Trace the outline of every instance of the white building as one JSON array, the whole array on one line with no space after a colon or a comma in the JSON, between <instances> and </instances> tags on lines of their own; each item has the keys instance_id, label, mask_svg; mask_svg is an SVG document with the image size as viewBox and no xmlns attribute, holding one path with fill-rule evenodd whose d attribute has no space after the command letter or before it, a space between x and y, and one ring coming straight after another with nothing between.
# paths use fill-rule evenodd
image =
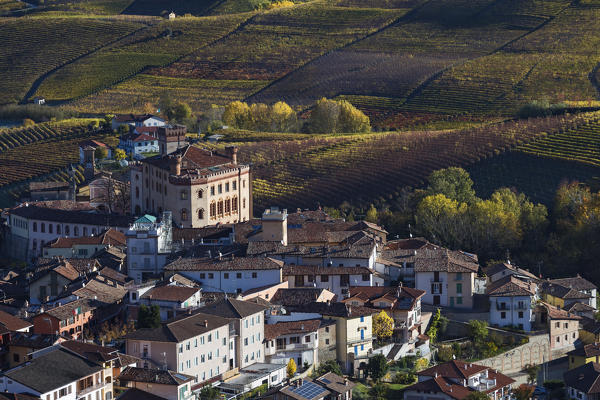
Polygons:
<instances>
[{"instance_id":1,"label":"white building","mask_svg":"<svg viewBox=\"0 0 600 400\"><path fill-rule=\"evenodd\" d=\"M158 305L160 309L161 320L168 320L180 313L198 308L204 305L202 301L201 289L197 288L174 285L165 285L152 288L144 293L139 299L139 303L150 306L154 305Z\"/></svg>"},{"instance_id":2,"label":"white building","mask_svg":"<svg viewBox=\"0 0 600 400\"><path fill-rule=\"evenodd\" d=\"M43 349L40 355L27 362L5 372L0 379L0 390L12 393L27 393L37 395L40 399L73 400L85 398L108 400L112 400L112 369L106 370L101 366L62 348ZM108 370L111 376L105 376Z\"/></svg>"},{"instance_id":3,"label":"white building","mask_svg":"<svg viewBox=\"0 0 600 400\"><path fill-rule=\"evenodd\" d=\"M10 232L6 239L6 247L14 258L29 260L42 255L45 244L61 237L85 237L99 234L112 227L121 232L125 232L131 221L131 217L99 212L85 203L77 203L73 201L60 200L46 202L24 203L7 211L7 222Z\"/></svg>"},{"instance_id":4,"label":"white building","mask_svg":"<svg viewBox=\"0 0 600 400\"><path fill-rule=\"evenodd\" d=\"M127 249L128 275L139 283L151 277L160 274L166 262L166 258L171 251L172 237L171 216L170 212L164 212L160 223L156 223L156 218L150 215L146 215L138 219L129 228L126 233Z\"/></svg>"},{"instance_id":5,"label":"white building","mask_svg":"<svg viewBox=\"0 0 600 400\"><path fill-rule=\"evenodd\" d=\"M127 155L132 155L136 159L143 158L144 153L157 153L159 150L158 139L147 134L143 134L129 133L131 134L124 135L120 137L119 148L125 151Z\"/></svg>"},{"instance_id":6,"label":"white building","mask_svg":"<svg viewBox=\"0 0 600 400\"><path fill-rule=\"evenodd\" d=\"M498 327L512 326L521 330L530 331L535 320L534 313L534 307L536 302L539 298L537 291L537 286L535 283L522 281L512 274L507 276L489 284L486 292L489 297L490 305L490 324Z\"/></svg>"},{"instance_id":7,"label":"white building","mask_svg":"<svg viewBox=\"0 0 600 400\"><path fill-rule=\"evenodd\" d=\"M597 288L594 284L577 274L576 277L565 278L555 279L550 280L551 284L567 287L590 296L587 304L595 309L596 309L597 305L596 301L597 297ZM565 303L565 308L567 305L565 301Z\"/></svg>"},{"instance_id":8,"label":"white building","mask_svg":"<svg viewBox=\"0 0 600 400\"><path fill-rule=\"evenodd\" d=\"M217 377L229 370L239 366L236 362L237 340L235 325L235 321L222 317L201 313L190 315L184 315L174 320L163 323L158 329L140 329L127 335L126 340L127 354L143 359L142 367L154 366L164 368L195 377L198 383Z\"/></svg>"},{"instance_id":9,"label":"white building","mask_svg":"<svg viewBox=\"0 0 600 400\"><path fill-rule=\"evenodd\" d=\"M235 365L243 368L255 363L263 363L265 358L263 341L264 339L264 317L265 307L255 303L226 298L226 299L213 303L200 309L201 312L227 318L234 321L235 325L235 338L236 360Z\"/></svg>"},{"instance_id":10,"label":"white building","mask_svg":"<svg viewBox=\"0 0 600 400\"><path fill-rule=\"evenodd\" d=\"M162 118L154 116L150 114L119 114L114 117L112 121L112 129L115 130L121 125L128 125L132 127L142 127L140 126L148 127L155 126L157 127L166 125L166 122Z\"/></svg>"},{"instance_id":11,"label":"white building","mask_svg":"<svg viewBox=\"0 0 600 400\"><path fill-rule=\"evenodd\" d=\"M318 347L319 343L318 332L321 320L315 318L314 320L279 322L275 324L269 324L265 325L265 355L268 362L282 364L286 364L293 358L300 369L305 365L311 366L315 366L319 364L318 355Z\"/></svg>"},{"instance_id":12,"label":"white building","mask_svg":"<svg viewBox=\"0 0 600 400\"><path fill-rule=\"evenodd\" d=\"M241 293L253 289L282 282L282 262L271 258L255 257L230 257L204 258L180 258L167 265L164 269L167 274L179 274L197 282L204 291L211 292L217 291L229 293Z\"/></svg>"},{"instance_id":13,"label":"white building","mask_svg":"<svg viewBox=\"0 0 600 400\"><path fill-rule=\"evenodd\" d=\"M283 268L283 278L288 281L289 288L312 287L329 290L337 295L339 300L345 298L349 295L349 288L353 286L374 286L373 271L366 267L345 267L331 266L327 267L300 265L285 265Z\"/></svg>"}]
</instances>

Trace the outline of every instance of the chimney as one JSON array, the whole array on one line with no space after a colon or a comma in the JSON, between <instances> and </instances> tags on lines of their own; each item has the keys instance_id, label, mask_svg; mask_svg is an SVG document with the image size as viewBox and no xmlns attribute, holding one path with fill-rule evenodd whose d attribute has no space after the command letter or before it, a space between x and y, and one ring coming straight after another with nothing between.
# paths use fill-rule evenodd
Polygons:
<instances>
[{"instance_id":1,"label":"chimney","mask_svg":"<svg viewBox=\"0 0 600 400\"><path fill-rule=\"evenodd\" d=\"M208 320L205 319L204 322L204 327L208 327Z\"/></svg>"},{"instance_id":2,"label":"chimney","mask_svg":"<svg viewBox=\"0 0 600 400\"><path fill-rule=\"evenodd\" d=\"M237 164L237 157L238 147L234 146L227 146L225 149L228 156L232 161L233 164Z\"/></svg>"},{"instance_id":3,"label":"chimney","mask_svg":"<svg viewBox=\"0 0 600 400\"><path fill-rule=\"evenodd\" d=\"M303 385L303 379L301 378L300 377L297 381L297 383L298 387L299 387Z\"/></svg>"},{"instance_id":4,"label":"chimney","mask_svg":"<svg viewBox=\"0 0 600 400\"><path fill-rule=\"evenodd\" d=\"M173 175L180 175L181 173L181 169L182 157L180 156L169 157L169 161L170 173Z\"/></svg>"},{"instance_id":5,"label":"chimney","mask_svg":"<svg viewBox=\"0 0 600 400\"><path fill-rule=\"evenodd\" d=\"M347 386L348 386L349 382L347 377L345 377L344 380L344 385Z\"/></svg>"},{"instance_id":6,"label":"chimney","mask_svg":"<svg viewBox=\"0 0 600 400\"><path fill-rule=\"evenodd\" d=\"M190 307L187 311L187 314L190 315L192 314L192 311Z\"/></svg>"}]
</instances>

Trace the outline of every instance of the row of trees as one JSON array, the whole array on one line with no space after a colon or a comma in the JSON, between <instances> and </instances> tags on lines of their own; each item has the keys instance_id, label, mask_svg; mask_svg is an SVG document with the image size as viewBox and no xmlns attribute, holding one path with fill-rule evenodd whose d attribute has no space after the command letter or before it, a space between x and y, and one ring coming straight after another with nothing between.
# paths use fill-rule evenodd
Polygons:
<instances>
[{"instance_id":1,"label":"row of trees","mask_svg":"<svg viewBox=\"0 0 600 400\"><path fill-rule=\"evenodd\" d=\"M312 133L345 133L370 132L370 119L361 111L345 100L332 100L323 98L318 100L311 111L308 120L304 123L299 122L295 111L285 102L277 102L271 106L260 103L249 104L239 101L230 102L224 109L220 117L224 124L233 128L267 132L298 132L302 131ZM219 116L217 107L213 107L205 113L209 125Z\"/></svg>"}]
</instances>

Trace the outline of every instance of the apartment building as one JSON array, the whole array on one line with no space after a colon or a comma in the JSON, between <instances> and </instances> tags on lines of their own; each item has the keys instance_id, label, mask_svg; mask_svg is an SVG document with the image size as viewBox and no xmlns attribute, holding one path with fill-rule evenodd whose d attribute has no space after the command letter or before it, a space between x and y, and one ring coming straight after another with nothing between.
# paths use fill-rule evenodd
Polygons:
<instances>
[{"instance_id":1,"label":"apartment building","mask_svg":"<svg viewBox=\"0 0 600 400\"><path fill-rule=\"evenodd\" d=\"M526 331L532 330L532 325L534 321L534 311L536 302L539 298L537 285L535 283L522 281L513 274L509 274L504 277L499 279L488 285L486 293L489 297L490 305L490 324L499 327L511 326Z\"/></svg>"},{"instance_id":2,"label":"apartment building","mask_svg":"<svg viewBox=\"0 0 600 400\"><path fill-rule=\"evenodd\" d=\"M159 223L153 215L145 215L139 218L130 226L125 235L127 244L127 256L128 276L134 279L136 283L142 282L152 277L155 277L162 273L167 257L171 253L172 243L172 227L171 212L167 211L162 213L162 217Z\"/></svg>"},{"instance_id":3,"label":"apartment building","mask_svg":"<svg viewBox=\"0 0 600 400\"><path fill-rule=\"evenodd\" d=\"M198 283L203 290L210 292L219 291L229 293L242 293L252 289L282 283L282 272L283 262L269 257L250 257L218 256L214 258L180 258L166 265L164 269L167 275L179 274Z\"/></svg>"},{"instance_id":4,"label":"apartment building","mask_svg":"<svg viewBox=\"0 0 600 400\"><path fill-rule=\"evenodd\" d=\"M330 291L337 295L339 300L345 298L349 295L349 290L351 286L362 286L367 287L374 286L373 271L367 267L345 266L326 266L324 267L316 265L285 265L283 268L283 278L288 281L290 288L314 287Z\"/></svg>"},{"instance_id":5,"label":"apartment building","mask_svg":"<svg viewBox=\"0 0 600 400\"><path fill-rule=\"evenodd\" d=\"M550 344L550 351L574 348L575 343L579 338L579 332L581 317L544 302L540 302L535 309L535 323L534 328L547 330L549 334Z\"/></svg>"},{"instance_id":6,"label":"apartment building","mask_svg":"<svg viewBox=\"0 0 600 400\"><path fill-rule=\"evenodd\" d=\"M141 329L126 335L126 344L127 354L142 359L144 367L152 367L165 368L183 374L194 376L198 383L219 376L228 370L238 366L235 359L236 349L236 333L235 322L226 318L204 313L196 313L191 315L184 315L167 322L162 323L160 327L153 329Z\"/></svg>"},{"instance_id":7,"label":"apartment building","mask_svg":"<svg viewBox=\"0 0 600 400\"><path fill-rule=\"evenodd\" d=\"M215 302L200 309L200 312L217 316L233 321L236 335L231 339L235 344L233 347L236 352L236 358L235 363L229 363L231 365L243 368L255 363L263 363L265 358L263 341L264 341L265 306L252 302L237 300L228 297L220 301Z\"/></svg>"},{"instance_id":8,"label":"apartment building","mask_svg":"<svg viewBox=\"0 0 600 400\"><path fill-rule=\"evenodd\" d=\"M159 306L160 310L161 320L167 320L172 318L179 313L185 312L185 310L192 310L200 307L204 305L202 300L201 289L196 287L189 287L174 285L166 285L154 287L144 293L139 299L139 303L149 306L155 305Z\"/></svg>"},{"instance_id":9,"label":"apartment building","mask_svg":"<svg viewBox=\"0 0 600 400\"><path fill-rule=\"evenodd\" d=\"M283 322L265 325L265 354L267 362L283 364L287 364L290 359L294 359L297 365L301 368L305 365L310 366L315 366L319 364L318 355L319 341L318 332L321 324L319 319L311 320Z\"/></svg>"},{"instance_id":10,"label":"apartment building","mask_svg":"<svg viewBox=\"0 0 600 400\"><path fill-rule=\"evenodd\" d=\"M5 372L0 378L0 390L13 393L24 393L33 394L44 400L62 400L91 399L112 400L112 381L109 376L105 375L107 371L101 366L66 349L60 348L43 349L29 361Z\"/></svg>"},{"instance_id":11,"label":"apartment building","mask_svg":"<svg viewBox=\"0 0 600 400\"><path fill-rule=\"evenodd\" d=\"M113 228L111 228L95 236L77 237L60 237L46 244L43 249L43 256L46 258L58 257L69 258L87 258L104 249L114 246L124 249L126 246L126 240L123 233Z\"/></svg>"},{"instance_id":12,"label":"apartment building","mask_svg":"<svg viewBox=\"0 0 600 400\"><path fill-rule=\"evenodd\" d=\"M34 316L32 319L34 325L33 332L37 334L52 334L64 336L76 339L82 337L83 331L94 317L94 313L96 309L94 302L88 299L79 299L74 301L49 309Z\"/></svg>"}]
</instances>

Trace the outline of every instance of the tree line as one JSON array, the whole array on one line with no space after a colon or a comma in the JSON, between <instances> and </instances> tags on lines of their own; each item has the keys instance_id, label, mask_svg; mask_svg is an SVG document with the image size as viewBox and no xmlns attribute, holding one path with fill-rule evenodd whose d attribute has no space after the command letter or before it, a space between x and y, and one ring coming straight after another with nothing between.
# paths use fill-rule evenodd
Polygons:
<instances>
[{"instance_id":1,"label":"tree line","mask_svg":"<svg viewBox=\"0 0 600 400\"><path fill-rule=\"evenodd\" d=\"M421 189L408 188L376 206L372 205L357 207L346 202L335 208L326 208L330 215L351 220L363 218L384 226L392 237L422 236L432 242L452 249L463 250L477 254L482 265L510 259L513 263L545 276L559 276L579 274L594 282L600 283L600 270L596 268L600 253L600 193L578 182L566 182L557 189L553 203L550 207L530 201L524 194L508 188L499 188L488 198L478 198L473 188L473 182L467 171L461 168L452 167L433 172L428 179L428 187Z\"/></svg>"}]
</instances>

